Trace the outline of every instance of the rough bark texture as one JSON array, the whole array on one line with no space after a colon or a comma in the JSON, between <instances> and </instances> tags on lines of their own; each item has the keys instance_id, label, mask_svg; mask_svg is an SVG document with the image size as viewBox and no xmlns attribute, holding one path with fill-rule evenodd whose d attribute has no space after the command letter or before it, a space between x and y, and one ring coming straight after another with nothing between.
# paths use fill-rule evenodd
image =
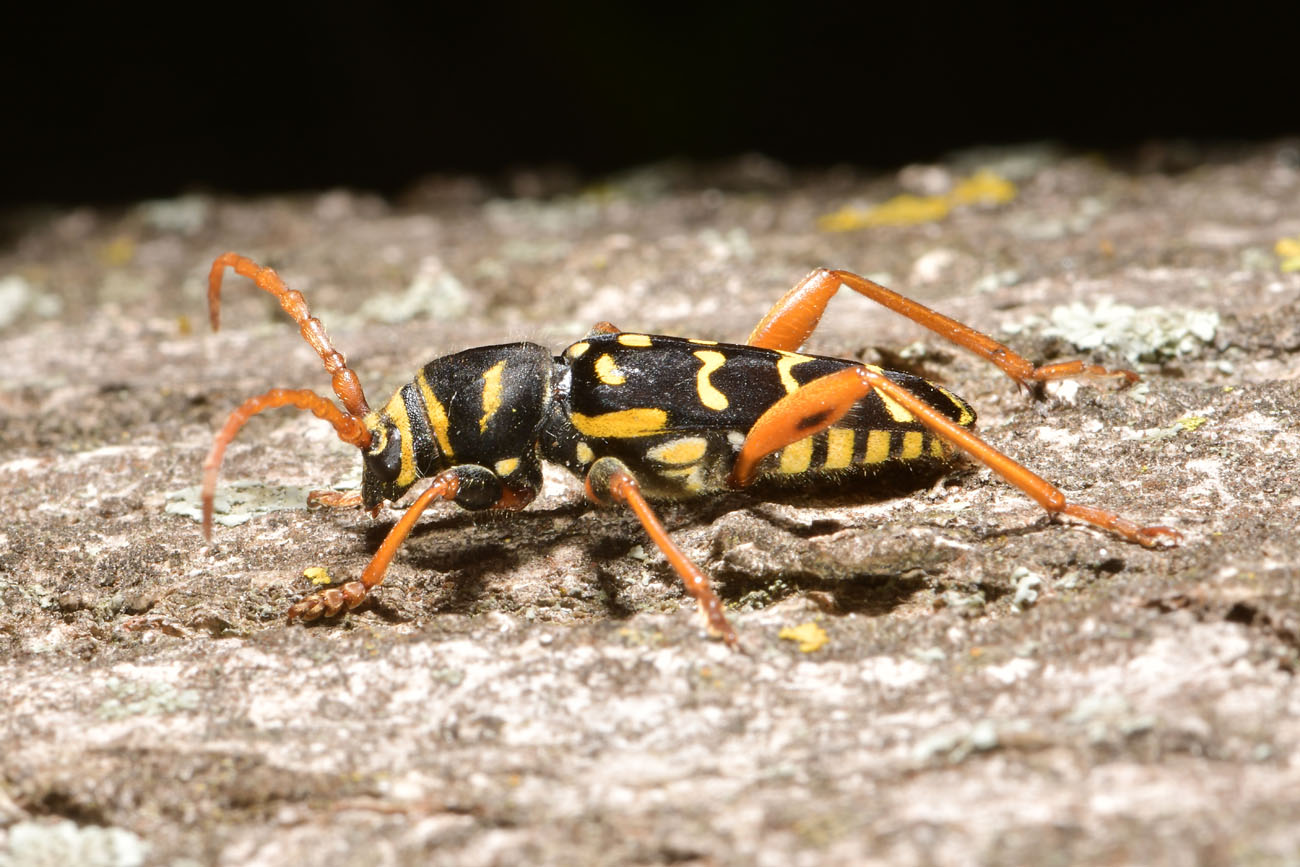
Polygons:
<instances>
[{"instance_id":1,"label":"rough bark texture","mask_svg":"<svg viewBox=\"0 0 1300 867\"><path fill-rule=\"evenodd\" d=\"M495 196L473 179L430 181L396 204L347 192L251 200L205 197L14 218L0 258L0 485L7 515L0 534L0 863L33 866L84 848L106 864L806 864L1295 863L1300 857L1299 569L1300 273L1285 271L1275 242L1300 236L1300 149L1289 143L1159 165L1117 165L1031 147L873 178L844 171L804 175L753 158L714 168L655 167L591 190L541 176L517 179L552 197ZM860 491L767 502L740 496L663 508L674 536L715 578L748 651L736 654L705 638L677 580L628 515L588 507L575 480L556 470L532 508L506 517L432 508L371 602L337 622L286 626L283 611L308 588L306 566L356 576L395 517L305 510L305 490L357 483L357 455L307 414L281 410L252 422L229 453L222 482L238 502L208 547L188 511L213 431L239 400L274 386L329 388L318 361L270 298L230 276L220 334L207 332L203 295L207 264L227 248L273 265L305 295L378 404L428 358L472 345L532 338L560 348L606 318L625 328L741 342L770 303L815 265L865 272L1042 360L1082 356L1142 371L1131 390L1069 386L1036 403L989 366L854 296L839 298L809 349L920 369L978 407L981 433L1080 500L1183 532L1180 548L1150 551L1078 525L1052 522L1027 498L971 464L899 497ZM902 192L940 192L982 162L1019 184L1010 203L956 207L944 220L830 233L816 218ZM811 620L829 636L820 650L778 636Z\"/></svg>"}]
</instances>

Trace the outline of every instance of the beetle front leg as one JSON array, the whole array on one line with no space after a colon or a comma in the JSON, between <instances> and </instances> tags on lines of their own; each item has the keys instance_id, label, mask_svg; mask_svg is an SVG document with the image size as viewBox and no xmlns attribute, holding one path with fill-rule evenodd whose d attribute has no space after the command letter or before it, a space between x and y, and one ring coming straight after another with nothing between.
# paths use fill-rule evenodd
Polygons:
<instances>
[{"instance_id":1,"label":"beetle front leg","mask_svg":"<svg viewBox=\"0 0 1300 867\"><path fill-rule=\"evenodd\" d=\"M491 508L519 509L527 504L535 493L531 490L508 486L488 468L478 465L466 464L451 468L435 476L432 482L407 509L386 536L359 579L313 593L291 606L287 613L288 619L314 620L322 616L332 616L345 609L351 610L361 603L372 589L380 585L398 549L409 535L421 514L437 499L450 500L466 509L475 511Z\"/></svg>"},{"instance_id":2,"label":"beetle front leg","mask_svg":"<svg viewBox=\"0 0 1300 867\"><path fill-rule=\"evenodd\" d=\"M628 467L616 458L604 457L594 462L588 470L585 485L587 494L593 501L603 504L612 500L628 507L638 519L653 542L659 548L683 582L687 591L696 601L711 636L721 638L729 647L739 648L739 638L724 614L722 602L713 589L707 576L676 544L644 497L636 480Z\"/></svg>"}]
</instances>

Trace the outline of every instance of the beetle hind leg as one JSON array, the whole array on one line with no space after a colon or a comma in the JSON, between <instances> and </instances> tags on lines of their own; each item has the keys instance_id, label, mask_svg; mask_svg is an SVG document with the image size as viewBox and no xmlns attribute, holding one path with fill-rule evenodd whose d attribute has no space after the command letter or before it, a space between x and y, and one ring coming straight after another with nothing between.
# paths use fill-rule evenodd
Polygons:
<instances>
[{"instance_id":1,"label":"beetle hind leg","mask_svg":"<svg viewBox=\"0 0 1300 867\"><path fill-rule=\"evenodd\" d=\"M1021 386L1031 390L1047 381L1077 377L1117 380L1128 386L1140 378L1134 371L1109 368L1076 360L1037 366L1005 345L980 332L868 279L848 271L817 269L802 280L775 304L755 327L748 340L749 345L788 351L797 350L816 328L831 298L844 286L929 329L945 339L990 361Z\"/></svg>"},{"instance_id":2,"label":"beetle hind leg","mask_svg":"<svg viewBox=\"0 0 1300 867\"><path fill-rule=\"evenodd\" d=\"M1068 502L1063 491L952 420L901 385L867 366L854 366L812 381L773 404L751 428L735 461L729 483L736 488L751 483L762 458L831 426L857 401L875 391L897 402L932 432L986 466L1052 514L1072 517L1147 547L1180 542L1181 534L1164 525L1143 527L1108 510Z\"/></svg>"}]
</instances>

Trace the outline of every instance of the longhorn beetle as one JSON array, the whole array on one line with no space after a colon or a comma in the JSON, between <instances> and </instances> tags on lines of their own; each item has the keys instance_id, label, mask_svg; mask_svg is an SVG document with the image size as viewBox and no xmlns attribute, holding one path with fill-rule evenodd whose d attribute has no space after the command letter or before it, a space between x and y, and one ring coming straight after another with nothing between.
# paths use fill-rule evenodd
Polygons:
<instances>
[{"instance_id":1,"label":"longhorn beetle","mask_svg":"<svg viewBox=\"0 0 1300 867\"><path fill-rule=\"evenodd\" d=\"M310 390L277 388L247 400L231 413L203 465L203 535L210 540L215 486L224 451L250 417L272 407L295 406L330 422L341 440L362 450L362 487L357 493L315 492L311 500L322 505L364 507L375 517L384 501L396 501L423 477L431 480L386 535L359 579L315 592L288 608L287 618L309 620L355 607L375 588L422 512L435 500L450 500L467 510L523 509L540 490L542 460L561 464L585 480L586 495L596 503L628 506L696 600L710 633L734 647L739 642L706 575L672 540L647 499L683 499L744 487L759 479L823 486L893 464L943 463L960 449L1030 496L1053 515L1070 516L1147 547L1179 542L1178 531L1162 526L1143 527L1110 511L1069 502L1058 488L972 434L975 410L944 387L905 372L797 351L816 326L831 298L843 285L989 360L1023 388L1066 377L1107 377L1135 383L1137 374L1073 360L1039 367L987 336L852 272L816 269L789 291L759 322L744 345L625 332L605 322L555 356L538 344L524 342L474 348L428 362L378 410L371 410L357 378L298 292L288 288L274 271L236 253L224 253L210 267L208 302L212 328L218 329L221 284L227 266L276 297L323 362L342 407Z\"/></svg>"}]
</instances>

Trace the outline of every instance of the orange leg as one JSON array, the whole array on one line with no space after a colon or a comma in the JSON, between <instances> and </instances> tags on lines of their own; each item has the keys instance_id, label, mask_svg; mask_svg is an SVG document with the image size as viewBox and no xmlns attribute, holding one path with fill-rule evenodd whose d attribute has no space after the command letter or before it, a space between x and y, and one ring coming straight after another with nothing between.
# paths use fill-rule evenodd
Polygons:
<instances>
[{"instance_id":1,"label":"orange leg","mask_svg":"<svg viewBox=\"0 0 1300 867\"><path fill-rule=\"evenodd\" d=\"M310 621L323 616L333 616L345 608L350 610L362 602L372 589L382 583L384 576L398 549L410 533L421 514L436 499L454 499L461 485L456 469L451 469L436 476L430 486L415 500L389 532L358 580L351 581L336 587L330 587L309 595L289 608L287 618L291 621L295 619Z\"/></svg>"},{"instance_id":2,"label":"orange leg","mask_svg":"<svg viewBox=\"0 0 1300 867\"><path fill-rule=\"evenodd\" d=\"M989 360L1021 386L1076 376L1119 378L1130 384L1140 379L1136 373L1126 370L1114 370L1076 360L1036 366L1009 348L986 335L872 281L848 271L817 269L807 276L776 303L756 326L748 340L749 345L794 352L809 337L819 322L829 301L843 285L933 331L953 343Z\"/></svg>"},{"instance_id":3,"label":"orange leg","mask_svg":"<svg viewBox=\"0 0 1300 867\"><path fill-rule=\"evenodd\" d=\"M721 601L712 588L707 575L676 545L643 495L636 480L627 466L615 458L605 457L594 462L588 472L585 485L587 494L596 503L604 503L611 499L630 508L654 543L662 552L684 583L687 591L696 601L712 636L720 638L731 648L739 647L739 639L725 615Z\"/></svg>"},{"instance_id":4,"label":"orange leg","mask_svg":"<svg viewBox=\"0 0 1300 867\"><path fill-rule=\"evenodd\" d=\"M265 410L285 406L292 406L309 411L333 425L340 439L349 444L363 448L369 443L370 435L358 418L344 413L330 400L309 390L272 389L264 394L248 399L231 413L222 429L218 432L203 466L204 474L202 489L203 532L205 539L211 540L213 504L215 488L219 470L226 448L249 418Z\"/></svg>"},{"instance_id":5,"label":"orange leg","mask_svg":"<svg viewBox=\"0 0 1300 867\"><path fill-rule=\"evenodd\" d=\"M985 465L1036 501L1050 513L1069 516L1114 532L1129 541L1150 547L1160 542L1175 544L1182 538L1176 530L1162 526L1142 527L1110 511L1070 503L1059 489L1021 464L992 447L967 429L953 422L910 391L870 368L858 366L846 369L810 382L773 404L751 428L733 467L730 483L737 488L750 483L761 458L792 443L826 429L846 413L851 406L874 389L896 401L932 431Z\"/></svg>"},{"instance_id":6,"label":"orange leg","mask_svg":"<svg viewBox=\"0 0 1300 867\"><path fill-rule=\"evenodd\" d=\"M319 355L327 372L331 375L333 389L349 414L358 419L370 412L359 379L353 371L347 367L345 357L334 348L321 321L311 315L303 295L287 287L276 272L236 253L228 252L216 258L209 273L209 311L212 328L218 331L220 323L220 294L224 270L228 265L239 274L253 280L257 286L275 296L283 308L299 326L301 334ZM369 433L361 447L369 446Z\"/></svg>"}]
</instances>

